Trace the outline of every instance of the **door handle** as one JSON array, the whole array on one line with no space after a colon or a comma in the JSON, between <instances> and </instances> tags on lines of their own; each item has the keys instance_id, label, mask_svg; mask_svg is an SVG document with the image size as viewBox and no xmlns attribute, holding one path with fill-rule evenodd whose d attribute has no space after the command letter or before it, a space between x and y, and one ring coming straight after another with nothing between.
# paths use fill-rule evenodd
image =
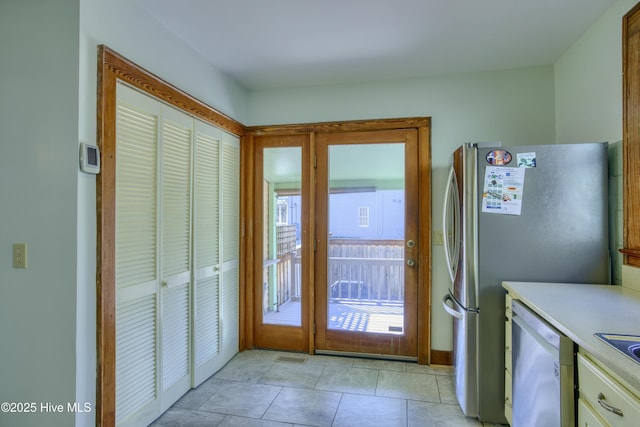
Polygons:
<instances>
[{"instance_id":1,"label":"door handle","mask_svg":"<svg viewBox=\"0 0 640 427\"><path fill-rule=\"evenodd\" d=\"M454 165L452 165L449 171L445 190L443 208L443 244L445 255L445 259L447 266L447 270L453 284L455 282L455 278L458 260L458 253L454 254L451 253L452 249L457 252L460 251L458 247L451 248L449 238L454 232L458 232L459 225L457 220L454 226L454 230L450 230L448 226L448 221L450 213L449 210L450 207L448 202L450 197L455 197L457 201L455 204L458 205L457 192L458 191ZM458 212L453 212L454 218L457 218ZM451 206L455 210L459 209L459 206ZM457 238L457 236L452 237Z\"/></svg>"},{"instance_id":2,"label":"door handle","mask_svg":"<svg viewBox=\"0 0 640 427\"><path fill-rule=\"evenodd\" d=\"M442 303L443 307L448 314L458 319L463 319L463 313L460 312L454 309L457 305L450 295L448 294L443 297ZM451 301L454 307L450 307L447 303Z\"/></svg>"},{"instance_id":3,"label":"door handle","mask_svg":"<svg viewBox=\"0 0 640 427\"><path fill-rule=\"evenodd\" d=\"M597 397L597 401L599 405L603 407L606 410L612 413L621 417L623 417L623 411L609 404L605 401L605 397L603 393L600 392Z\"/></svg>"},{"instance_id":4,"label":"door handle","mask_svg":"<svg viewBox=\"0 0 640 427\"><path fill-rule=\"evenodd\" d=\"M417 264L416 263L415 259L411 258L408 258L406 262L407 266L412 267L413 267Z\"/></svg>"}]
</instances>

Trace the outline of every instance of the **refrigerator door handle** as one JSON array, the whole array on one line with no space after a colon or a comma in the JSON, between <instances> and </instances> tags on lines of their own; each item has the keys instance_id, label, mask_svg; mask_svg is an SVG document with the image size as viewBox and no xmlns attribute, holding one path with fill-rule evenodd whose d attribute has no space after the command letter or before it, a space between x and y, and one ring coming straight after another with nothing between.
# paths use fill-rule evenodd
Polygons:
<instances>
[{"instance_id":1,"label":"refrigerator door handle","mask_svg":"<svg viewBox=\"0 0 640 427\"><path fill-rule=\"evenodd\" d=\"M445 311L452 316L458 319L463 319L463 313L459 311L455 310L454 306L455 307L459 305L455 302L455 300L450 296L452 295L448 294L443 297L442 304ZM451 307L446 303L450 300L454 307L453 307Z\"/></svg>"},{"instance_id":2,"label":"refrigerator door handle","mask_svg":"<svg viewBox=\"0 0 640 427\"><path fill-rule=\"evenodd\" d=\"M457 244L458 238L450 233L459 233L459 223L457 211L449 213L450 204L449 202L451 197L454 197L455 202L453 207L454 211L459 209L459 202L457 197L457 188L454 165L450 169L445 190L443 209L443 243L445 254L445 258L447 265L447 270L452 282L454 284L457 267L459 251L459 244ZM453 219L455 230L449 230L450 220ZM452 242L449 241L450 237L453 237ZM449 246L453 243L454 247ZM449 216L452 215L450 219Z\"/></svg>"}]
</instances>

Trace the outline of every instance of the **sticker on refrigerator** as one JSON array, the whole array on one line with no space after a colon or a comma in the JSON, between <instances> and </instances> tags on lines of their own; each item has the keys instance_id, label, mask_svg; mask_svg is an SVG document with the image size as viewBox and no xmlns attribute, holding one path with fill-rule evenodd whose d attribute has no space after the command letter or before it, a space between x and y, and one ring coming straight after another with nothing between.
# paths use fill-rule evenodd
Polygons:
<instances>
[{"instance_id":1,"label":"sticker on refrigerator","mask_svg":"<svg viewBox=\"0 0 640 427\"><path fill-rule=\"evenodd\" d=\"M534 152L529 152L527 153L517 153L517 163L518 167L529 168L535 168L536 166L536 153Z\"/></svg>"},{"instance_id":2,"label":"sticker on refrigerator","mask_svg":"<svg viewBox=\"0 0 640 427\"><path fill-rule=\"evenodd\" d=\"M520 215L522 206L524 181L526 168L500 167L492 167L486 166L485 171L484 188L482 196L482 212L489 213L513 215Z\"/></svg>"},{"instance_id":3,"label":"sticker on refrigerator","mask_svg":"<svg viewBox=\"0 0 640 427\"><path fill-rule=\"evenodd\" d=\"M496 149L487 153L486 158L485 156L487 162L492 165L506 165L510 163L512 159L512 155L507 151L503 149Z\"/></svg>"}]
</instances>

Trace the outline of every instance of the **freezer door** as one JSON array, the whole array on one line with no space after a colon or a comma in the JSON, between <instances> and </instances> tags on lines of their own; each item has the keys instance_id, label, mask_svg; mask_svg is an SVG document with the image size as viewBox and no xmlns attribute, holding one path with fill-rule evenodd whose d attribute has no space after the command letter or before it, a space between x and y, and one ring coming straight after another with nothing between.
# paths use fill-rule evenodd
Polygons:
<instances>
[{"instance_id":1,"label":"freezer door","mask_svg":"<svg viewBox=\"0 0 640 427\"><path fill-rule=\"evenodd\" d=\"M475 312L466 310L458 304L451 295L447 295L443 300L443 305L446 311L453 316L454 326L453 356L454 358L455 380L456 397L465 416L472 417L478 417L478 384L476 367L477 365L477 336L476 332L477 324L477 313Z\"/></svg>"},{"instance_id":2,"label":"freezer door","mask_svg":"<svg viewBox=\"0 0 640 427\"><path fill-rule=\"evenodd\" d=\"M476 258L475 230L476 224L475 216L476 156L476 147L467 143L454 152L443 204L443 226L445 254L451 283L450 291L458 303L469 310L477 308L475 272Z\"/></svg>"},{"instance_id":3,"label":"freezer door","mask_svg":"<svg viewBox=\"0 0 640 427\"><path fill-rule=\"evenodd\" d=\"M452 164L448 175L443 206L443 242L448 273L452 284L455 282L459 265L460 256L460 244L461 240L460 231L460 201L455 169Z\"/></svg>"},{"instance_id":4,"label":"freezer door","mask_svg":"<svg viewBox=\"0 0 640 427\"><path fill-rule=\"evenodd\" d=\"M608 244L608 199L607 146L603 143L589 143L504 148L510 154L513 161L505 167L517 167L518 158L526 160L536 167L524 168L524 179L521 215L507 215L479 212L479 231L480 277L491 286L501 286L502 280L583 283L610 283ZM481 165L477 170L478 190L478 208L481 212L486 168L490 166L485 159L490 155L490 149L478 149L478 158Z\"/></svg>"}]
</instances>

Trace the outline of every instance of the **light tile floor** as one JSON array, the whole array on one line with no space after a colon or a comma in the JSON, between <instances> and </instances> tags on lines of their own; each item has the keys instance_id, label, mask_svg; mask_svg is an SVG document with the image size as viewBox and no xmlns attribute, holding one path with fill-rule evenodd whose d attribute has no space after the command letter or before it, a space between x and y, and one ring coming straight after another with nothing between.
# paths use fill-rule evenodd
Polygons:
<instances>
[{"instance_id":1,"label":"light tile floor","mask_svg":"<svg viewBox=\"0 0 640 427\"><path fill-rule=\"evenodd\" d=\"M464 417L456 402L453 386L452 368L448 367L429 367L413 363L291 353L261 350L250 350L238 354L221 370L197 388L190 391L153 423L152 427L227 427L234 426L263 427L305 426L334 427L368 427L483 426L479 421ZM291 358L304 361L304 363L292 363Z\"/></svg>"}]
</instances>

